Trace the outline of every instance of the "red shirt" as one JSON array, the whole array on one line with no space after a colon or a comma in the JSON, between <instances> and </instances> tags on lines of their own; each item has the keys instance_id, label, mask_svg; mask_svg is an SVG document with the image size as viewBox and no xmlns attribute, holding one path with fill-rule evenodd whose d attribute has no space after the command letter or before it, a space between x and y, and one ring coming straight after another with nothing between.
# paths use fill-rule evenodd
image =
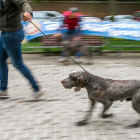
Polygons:
<instances>
[{"instance_id":1,"label":"red shirt","mask_svg":"<svg viewBox=\"0 0 140 140\"><path fill-rule=\"evenodd\" d=\"M69 16L65 16L64 22L64 26L66 24L69 30L73 30L77 27L75 26L79 26L79 18L78 17L72 18L67 17Z\"/></svg>"}]
</instances>

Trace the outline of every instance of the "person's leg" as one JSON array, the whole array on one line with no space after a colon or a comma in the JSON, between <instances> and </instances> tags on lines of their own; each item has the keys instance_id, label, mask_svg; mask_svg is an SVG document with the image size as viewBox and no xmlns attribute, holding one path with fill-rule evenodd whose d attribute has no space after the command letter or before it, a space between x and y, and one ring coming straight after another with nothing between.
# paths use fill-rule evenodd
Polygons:
<instances>
[{"instance_id":1,"label":"person's leg","mask_svg":"<svg viewBox=\"0 0 140 140\"><path fill-rule=\"evenodd\" d=\"M0 39L0 90L2 91L6 91L7 90L8 78L8 69L7 65L6 60L8 57L8 56L4 48L4 42L1 36Z\"/></svg>"},{"instance_id":2,"label":"person's leg","mask_svg":"<svg viewBox=\"0 0 140 140\"><path fill-rule=\"evenodd\" d=\"M76 54L75 52L76 58L80 58L84 55L82 53L78 52Z\"/></svg>"},{"instance_id":3,"label":"person's leg","mask_svg":"<svg viewBox=\"0 0 140 140\"><path fill-rule=\"evenodd\" d=\"M80 35L81 35L80 27L76 27L78 28L74 28L76 29L72 31L74 32L72 32L74 36L74 41L80 41L81 37Z\"/></svg>"},{"instance_id":4,"label":"person's leg","mask_svg":"<svg viewBox=\"0 0 140 140\"><path fill-rule=\"evenodd\" d=\"M69 40L70 34L70 30L66 30L64 33L63 40L65 41ZM61 55L62 58L65 58L63 59L60 59L60 62L66 61L65 57L66 59L67 55L66 54L62 52Z\"/></svg>"},{"instance_id":5,"label":"person's leg","mask_svg":"<svg viewBox=\"0 0 140 140\"><path fill-rule=\"evenodd\" d=\"M77 29L73 30L72 34L74 35L74 40L75 42L79 42L81 38L80 35L80 28L75 28ZM76 53L75 54L76 58L80 58L84 55L82 53L78 52Z\"/></svg>"},{"instance_id":6,"label":"person's leg","mask_svg":"<svg viewBox=\"0 0 140 140\"><path fill-rule=\"evenodd\" d=\"M64 38L65 42L67 39L68 41L71 33L71 31L67 29L64 34Z\"/></svg>"},{"instance_id":7,"label":"person's leg","mask_svg":"<svg viewBox=\"0 0 140 140\"><path fill-rule=\"evenodd\" d=\"M22 59L21 47L21 43L24 38L24 33L22 29L12 32L3 32L2 34L5 44L5 49L12 62L13 65L27 78L30 82L33 88L36 92L39 91L39 87L31 74L27 67L23 64Z\"/></svg>"}]
</instances>

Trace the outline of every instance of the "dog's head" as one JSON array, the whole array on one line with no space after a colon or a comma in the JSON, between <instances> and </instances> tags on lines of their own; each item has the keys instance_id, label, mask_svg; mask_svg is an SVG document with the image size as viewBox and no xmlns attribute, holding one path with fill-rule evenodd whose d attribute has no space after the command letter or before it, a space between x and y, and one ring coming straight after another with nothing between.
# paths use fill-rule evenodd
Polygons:
<instances>
[{"instance_id":1,"label":"dog's head","mask_svg":"<svg viewBox=\"0 0 140 140\"><path fill-rule=\"evenodd\" d=\"M74 72L69 75L70 76L60 82L63 84L64 88L69 89L73 88L71 87L76 87L75 90L76 92L80 91L81 88L84 88L85 85L84 74L86 72L82 71L77 71L79 72Z\"/></svg>"},{"instance_id":2,"label":"dog's head","mask_svg":"<svg viewBox=\"0 0 140 140\"><path fill-rule=\"evenodd\" d=\"M61 42L63 37L62 34L55 34L52 36L56 42Z\"/></svg>"}]
</instances>

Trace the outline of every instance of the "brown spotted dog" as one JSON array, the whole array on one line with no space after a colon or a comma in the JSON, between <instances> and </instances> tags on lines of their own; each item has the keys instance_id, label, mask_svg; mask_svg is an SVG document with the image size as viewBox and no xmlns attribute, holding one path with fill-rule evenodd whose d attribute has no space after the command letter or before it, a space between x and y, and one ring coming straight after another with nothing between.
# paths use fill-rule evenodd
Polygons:
<instances>
[{"instance_id":1,"label":"brown spotted dog","mask_svg":"<svg viewBox=\"0 0 140 140\"><path fill-rule=\"evenodd\" d=\"M75 92L80 91L81 88L85 88L87 90L88 96L91 102L91 106L84 120L78 122L78 125L86 125L92 113L92 111L96 102L102 103L104 107L103 112L102 110L101 117L103 118L107 118L112 116L112 114L106 114L106 112L110 107L113 103L115 101L121 100L119 101L125 100L129 101L132 100L132 104L133 108L136 112L140 113L140 81L138 80L115 80L104 78L97 76L93 75L86 71L77 71L79 72L74 72L70 74L67 78L61 81L61 82L66 89L70 89L73 87L75 87ZM131 126L133 127L140 127L140 121L137 121L139 122L133 125Z\"/></svg>"},{"instance_id":2,"label":"brown spotted dog","mask_svg":"<svg viewBox=\"0 0 140 140\"><path fill-rule=\"evenodd\" d=\"M90 64L88 65L92 64L92 58L93 60L92 55L92 54L89 50L89 45L80 41L75 41L63 40L63 38L62 34L57 34L53 35L53 37L54 38L56 42L60 42L60 45L63 46L65 52L69 55L73 54L74 53L82 53L84 55L87 60L87 64ZM67 60L68 62L68 59Z\"/></svg>"}]
</instances>

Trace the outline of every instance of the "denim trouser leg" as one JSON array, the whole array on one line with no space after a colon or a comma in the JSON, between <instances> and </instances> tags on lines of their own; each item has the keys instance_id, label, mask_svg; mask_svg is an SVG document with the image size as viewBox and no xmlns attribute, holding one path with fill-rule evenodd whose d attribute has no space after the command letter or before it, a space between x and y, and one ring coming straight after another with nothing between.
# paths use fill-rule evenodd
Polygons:
<instances>
[{"instance_id":1,"label":"denim trouser leg","mask_svg":"<svg viewBox=\"0 0 140 140\"><path fill-rule=\"evenodd\" d=\"M69 40L70 35L74 35L74 37L80 36L80 28L77 28L73 30L68 30L66 31L64 36L64 40ZM82 53L77 53L75 54L77 58L80 58L82 55ZM63 56L67 57L66 56L66 55L63 54Z\"/></svg>"},{"instance_id":2,"label":"denim trouser leg","mask_svg":"<svg viewBox=\"0 0 140 140\"><path fill-rule=\"evenodd\" d=\"M7 89L8 79L8 69L7 65L6 60L8 57L8 56L4 48L4 42L1 36L0 38L0 90L5 91Z\"/></svg>"},{"instance_id":3,"label":"denim trouser leg","mask_svg":"<svg viewBox=\"0 0 140 140\"><path fill-rule=\"evenodd\" d=\"M77 28L73 30L69 30L65 31L64 36L64 40L69 40L70 35L74 35L74 37L80 36L80 28Z\"/></svg>"},{"instance_id":4,"label":"denim trouser leg","mask_svg":"<svg viewBox=\"0 0 140 140\"><path fill-rule=\"evenodd\" d=\"M69 38L71 34L70 30L67 30L64 35L64 40L69 40Z\"/></svg>"},{"instance_id":5,"label":"denim trouser leg","mask_svg":"<svg viewBox=\"0 0 140 140\"><path fill-rule=\"evenodd\" d=\"M15 67L29 80L34 90L37 91L39 90L39 87L31 74L31 73L25 65L23 64L22 59L21 44L21 43L24 38L24 33L22 29L19 29L19 30L11 32L2 32L2 36L4 40L5 44L5 49L12 62L12 63L14 66Z\"/></svg>"}]
</instances>

